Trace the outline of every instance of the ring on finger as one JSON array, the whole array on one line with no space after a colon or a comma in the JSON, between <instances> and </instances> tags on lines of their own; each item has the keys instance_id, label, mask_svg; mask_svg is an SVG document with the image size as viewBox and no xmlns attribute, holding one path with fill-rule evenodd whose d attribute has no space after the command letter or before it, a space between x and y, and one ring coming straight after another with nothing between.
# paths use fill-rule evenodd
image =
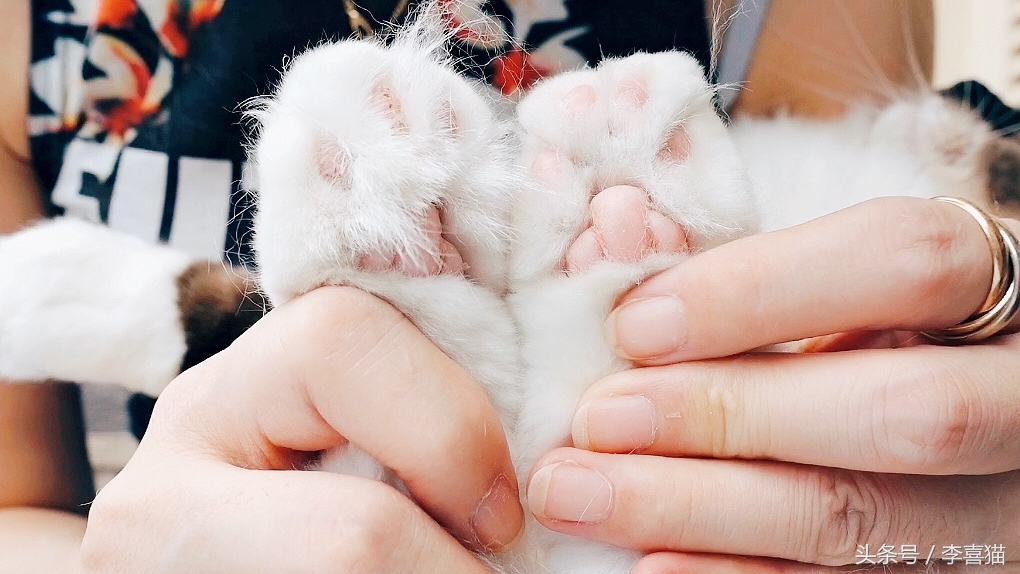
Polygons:
<instances>
[{"instance_id":1,"label":"ring on finger","mask_svg":"<svg viewBox=\"0 0 1020 574\"><path fill-rule=\"evenodd\" d=\"M993 336L1007 327L1020 310L1020 241L1005 225L970 202L956 198L936 196L935 200L953 204L964 210L977 221L985 235L991 249L993 265L991 287L985 300L977 312L957 325L945 329L922 331L923 335L935 341L946 343L963 343L976 342Z\"/></svg>"}]
</instances>

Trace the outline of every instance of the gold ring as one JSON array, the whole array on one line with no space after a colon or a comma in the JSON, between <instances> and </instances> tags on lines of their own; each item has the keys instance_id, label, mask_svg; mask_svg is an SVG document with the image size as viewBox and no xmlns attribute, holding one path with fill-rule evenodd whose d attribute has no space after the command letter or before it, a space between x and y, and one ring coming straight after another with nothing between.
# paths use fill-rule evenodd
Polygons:
<instances>
[{"instance_id":1,"label":"gold ring","mask_svg":"<svg viewBox=\"0 0 1020 574\"><path fill-rule=\"evenodd\" d=\"M996 219L968 201L947 197L936 197L935 200L953 204L963 209L976 220L985 234L991 250L993 263L992 284L984 302L975 314L955 326L938 330L922 331L923 335L938 342L949 343L975 342L991 337L1006 328L1020 311L1020 242L1010 230Z\"/></svg>"}]
</instances>

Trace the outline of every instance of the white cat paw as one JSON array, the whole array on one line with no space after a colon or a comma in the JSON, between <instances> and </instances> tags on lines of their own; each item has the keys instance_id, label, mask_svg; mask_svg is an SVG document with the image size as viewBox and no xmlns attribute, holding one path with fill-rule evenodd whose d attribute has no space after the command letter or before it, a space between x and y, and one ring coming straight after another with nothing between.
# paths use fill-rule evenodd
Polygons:
<instances>
[{"instance_id":1,"label":"white cat paw","mask_svg":"<svg viewBox=\"0 0 1020 574\"><path fill-rule=\"evenodd\" d=\"M695 59L685 54L669 52L604 61L597 69L564 74L538 85L519 106L518 117L524 131L522 162L536 183L529 196L518 203L514 221L522 237L514 268L518 280L558 269L573 273L583 271L602 260L634 263L653 253L673 254L710 247L755 229L756 207L735 149L713 106L713 93Z\"/></svg>"},{"instance_id":2,"label":"white cat paw","mask_svg":"<svg viewBox=\"0 0 1020 574\"><path fill-rule=\"evenodd\" d=\"M368 41L348 41L322 46L297 57L276 94L261 115L262 129L255 151L260 175L260 192L255 241L263 287L275 302L282 302L324 283L350 283L355 272L382 273L392 271L412 278L462 272L486 286L500 291L504 287L507 243L506 211L514 177L507 143L508 127L497 120L478 88L454 72L437 51L422 45L422 40L408 37L388 46Z\"/></svg>"}]
</instances>

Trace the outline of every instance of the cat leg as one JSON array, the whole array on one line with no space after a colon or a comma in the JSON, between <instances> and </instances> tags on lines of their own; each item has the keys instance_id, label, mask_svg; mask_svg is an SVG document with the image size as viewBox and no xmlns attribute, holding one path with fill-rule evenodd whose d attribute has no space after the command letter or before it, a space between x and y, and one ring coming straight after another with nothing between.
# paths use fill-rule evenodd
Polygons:
<instances>
[{"instance_id":1,"label":"cat leg","mask_svg":"<svg viewBox=\"0 0 1020 574\"><path fill-rule=\"evenodd\" d=\"M927 135L929 143L927 149L928 162L941 184L940 194L951 195L972 201L997 215L1015 218L1020 217L1020 138L1014 133L1003 134L996 131L974 111L962 106L950 98L940 101L928 101L926 108L934 108L922 124L924 133L917 139L921 143Z\"/></svg>"},{"instance_id":2,"label":"cat leg","mask_svg":"<svg viewBox=\"0 0 1020 574\"><path fill-rule=\"evenodd\" d=\"M525 369L523 406L518 423L519 476L526 479L538 458L553 448L570 444L570 423L581 392L598 379L631 366L614 354L604 336L604 322L618 296L652 273L678 262L688 255L756 230L756 206L735 149L713 107L712 91L695 59L681 53L643 54L605 62L596 69L565 74L541 83L521 103L517 112L524 131L521 163L529 169L533 180L514 204L515 243L511 261L513 283L510 301L522 334ZM537 561L554 574L623 574L631 569L639 554L556 534L533 524L530 537Z\"/></svg>"},{"instance_id":3,"label":"cat leg","mask_svg":"<svg viewBox=\"0 0 1020 574\"><path fill-rule=\"evenodd\" d=\"M60 380L98 384L114 384L155 397L179 372L221 350L262 315L264 304L243 270L231 270L218 263L199 261L164 246L150 244L102 226L69 218L60 218L40 223L0 239L0 377L17 381Z\"/></svg>"},{"instance_id":4,"label":"cat leg","mask_svg":"<svg viewBox=\"0 0 1020 574\"><path fill-rule=\"evenodd\" d=\"M887 145L903 149L919 163L923 174L928 176L931 182L917 196L951 195L989 206L993 199L989 191L989 167L985 160L985 151L996 141L991 128L976 112L955 101L931 92L904 99L893 103L879 112L868 144L880 150ZM879 195L898 195L896 189L888 189Z\"/></svg>"},{"instance_id":5,"label":"cat leg","mask_svg":"<svg viewBox=\"0 0 1020 574\"><path fill-rule=\"evenodd\" d=\"M372 41L347 41L321 46L295 58L275 95L257 115L262 127L253 152L261 177L254 231L260 283L275 305L323 285L347 285L361 288L390 302L483 385L508 428L517 406L518 361L516 328L501 296L507 285L508 201L519 177L511 159L508 125L498 121L478 88L454 72L438 45L414 27L388 46ZM353 445L324 453L320 469L375 478L403 488L391 472Z\"/></svg>"}]
</instances>

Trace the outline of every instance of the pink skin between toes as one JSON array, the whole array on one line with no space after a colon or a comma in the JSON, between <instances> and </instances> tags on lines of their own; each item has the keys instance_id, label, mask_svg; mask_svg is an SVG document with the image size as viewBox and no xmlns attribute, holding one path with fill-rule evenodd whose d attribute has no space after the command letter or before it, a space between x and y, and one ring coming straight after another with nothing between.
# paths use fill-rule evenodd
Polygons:
<instances>
[{"instance_id":1,"label":"pink skin between toes","mask_svg":"<svg viewBox=\"0 0 1020 574\"><path fill-rule=\"evenodd\" d=\"M429 245L419 246L415 252L407 254L374 252L364 255L358 263L364 271L379 272L394 270L410 277L424 277L445 274L460 274L464 272L464 263L462 257L453 244L443 237L443 228L439 209L433 205L424 215L422 224L429 240Z\"/></svg>"}]
</instances>

